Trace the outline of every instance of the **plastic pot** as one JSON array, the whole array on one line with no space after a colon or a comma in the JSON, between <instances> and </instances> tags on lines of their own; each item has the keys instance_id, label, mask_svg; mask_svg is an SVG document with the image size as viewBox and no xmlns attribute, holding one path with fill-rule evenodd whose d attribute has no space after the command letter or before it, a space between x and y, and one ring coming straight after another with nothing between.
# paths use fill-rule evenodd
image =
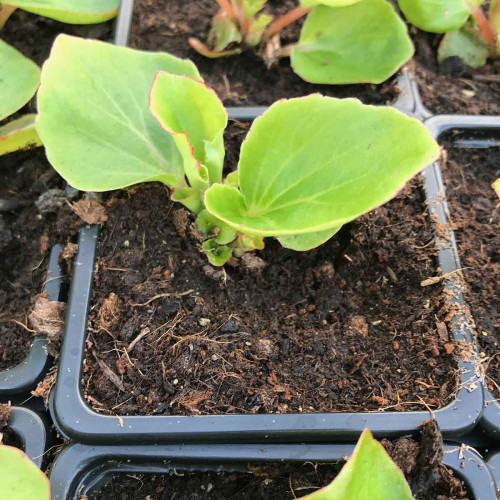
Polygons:
<instances>
[{"instance_id":1,"label":"plastic pot","mask_svg":"<svg viewBox=\"0 0 500 500\"><path fill-rule=\"evenodd\" d=\"M479 148L485 148L490 147L492 143L492 139L498 141L500 138L500 117L476 116L444 115L431 118L424 123L430 130L433 136L437 139L445 132L450 130L463 132L463 136L462 147ZM480 424L482 429L490 436L496 439L500 439L500 404L486 386L483 386L485 405L484 412ZM456 252L456 246L453 240L453 252L456 260L455 267L460 268L459 256Z\"/></svg>"},{"instance_id":2,"label":"plastic pot","mask_svg":"<svg viewBox=\"0 0 500 500\"><path fill-rule=\"evenodd\" d=\"M44 464L44 454L46 450L50 435L48 422L46 418L29 409L15 406L11 408L11 413L8 422L8 427L17 438L21 444L22 449L34 464L41 469Z\"/></svg>"},{"instance_id":3,"label":"plastic pot","mask_svg":"<svg viewBox=\"0 0 500 500\"><path fill-rule=\"evenodd\" d=\"M488 456L487 461L487 465L488 465L493 476L495 480L497 489L497 497L500 498L500 452L496 452Z\"/></svg>"},{"instance_id":4,"label":"plastic pot","mask_svg":"<svg viewBox=\"0 0 500 500\"><path fill-rule=\"evenodd\" d=\"M79 444L72 444L64 449L53 464L50 476L53 500L69 500L75 498L76 493L87 494L101 485L114 473L167 473L172 470L205 471L248 471L247 463L272 464L278 462L294 463L315 462L325 463L342 461L353 452L354 445L348 444L327 445L323 444L307 445L180 445L145 446L87 446ZM491 500L495 498L495 485L490 471L480 456L474 449L448 443L445 447L444 464L453 470L454 474L465 482L473 500Z\"/></svg>"},{"instance_id":5,"label":"plastic pot","mask_svg":"<svg viewBox=\"0 0 500 500\"><path fill-rule=\"evenodd\" d=\"M5 401L14 399L20 400L32 390L37 383L42 379L52 362L52 358L48 354L46 348L48 342L45 335L35 337L27 357L19 364L7 370L0 371L0 401ZM61 297L62 276L58 263L59 256L61 251L60 245L55 245L51 251L49 261L46 281L44 286L44 290L50 301L59 301Z\"/></svg>"},{"instance_id":6,"label":"plastic pot","mask_svg":"<svg viewBox=\"0 0 500 500\"><path fill-rule=\"evenodd\" d=\"M88 406L82 395L80 381L87 327L99 227L82 228L70 292L66 321L66 328L60 358L58 378L51 403L52 416L61 434L83 443L101 444L124 443L137 444L188 441L211 441L254 442L354 441L366 426L378 437L392 438L417 432L419 424L430 416L426 411L410 412L358 413L285 414L177 416L130 416L120 417L101 415ZM446 439L465 434L477 424L483 411L483 394L480 382L474 371L478 359L473 347L473 340L463 315L457 314L452 323L451 334L456 341L464 341L471 345L472 357L467 361L459 360L460 387L454 400L445 407L436 411L435 416ZM439 264L443 274L453 273L442 280L450 292L449 300L463 305L463 298L454 273L460 267L452 230L448 227L447 238L436 235ZM426 196L431 214L442 224L447 224L447 209L443 197L443 189L439 164L428 166L424 174ZM441 132L437 120L429 124L436 138Z\"/></svg>"}]
</instances>

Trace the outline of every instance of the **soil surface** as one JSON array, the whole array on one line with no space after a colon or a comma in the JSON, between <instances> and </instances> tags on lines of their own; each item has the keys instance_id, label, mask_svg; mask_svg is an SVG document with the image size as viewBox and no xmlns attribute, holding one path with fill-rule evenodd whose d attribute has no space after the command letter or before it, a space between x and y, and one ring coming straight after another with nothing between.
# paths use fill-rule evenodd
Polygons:
<instances>
[{"instance_id":1,"label":"soil surface","mask_svg":"<svg viewBox=\"0 0 500 500\"><path fill-rule=\"evenodd\" d=\"M97 38L105 40L110 39L112 31L112 24L111 22L94 25L72 25L66 24L18 9L12 15L7 22L4 28L0 32L0 38L13 46L27 57L40 65L48 58L54 40L59 34L63 33L71 35L92 38Z\"/></svg>"},{"instance_id":2,"label":"soil surface","mask_svg":"<svg viewBox=\"0 0 500 500\"><path fill-rule=\"evenodd\" d=\"M466 301L469 305L476 324L481 357L483 357L487 371L487 386L494 394L496 398L500 398L500 252L500 200L491 187L492 182L500 176L500 147L483 150L460 149L454 146L449 141L444 143L449 157L442 167L451 217L453 222L466 284Z\"/></svg>"},{"instance_id":3,"label":"soil surface","mask_svg":"<svg viewBox=\"0 0 500 500\"><path fill-rule=\"evenodd\" d=\"M104 488L89 495L90 500L110 499L117 500L223 500L231 499L252 500L284 500L303 497L330 483L337 475L343 463L323 464L306 463L301 465L248 465L249 472L190 472L178 467L168 475L126 474L116 474ZM443 449L439 433L434 433L432 424L430 429L426 428L421 445L410 438L403 438L395 442L382 442L385 448L403 472L417 500L450 500L467 499L467 494L460 480L454 477L452 472L442 465Z\"/></svg>"},{"instance_id":4,"label":"soil surface","mask_svg":"<svg viewBox=\"0 0 500 500\"><path fill-rule=\"evenodd\" d=\"M195 37L206 43L213 15L219 10L216 0L136 0L131 37L131 46L138 49L168 52L177 56L191 59L197 66L208 85L214 88L226 105L269 105L279 99L303 96L316 92L335 97L356 97L366 104L386 104L394 101L398 92L394 77L379 85L366 84L337 86L308 84L292 71L288 57L282 59L278 65L269 70L261 59L251 51L239 55L217 59L209 59L200 55L189 46L188 37ZM296 0L268 0L265 12L278 16L297 6ZM298 41L302 20L283 29L281 40L282 46Z\"/></svg>"},{"instance_id":5,"label":"soil surface","mask_svg":"<svg viewBox=\"0 0 500 500\"><path fill-rule=\"evenodd\" d=\"M412 35L416 50L413 68L418 82L423 104L434 114L500 115L500 59L491 60L482 68L476 69L470 68L463 64L459 58L451 58L439 65L437 61L437 52L442 36L423 32L411 27Z\"/></svg>"},{"instance_id":6,"label":"soil surface","mask_svg":"<svg viewBox=\"0 0 500 500\"><path fill-rule=\"evenodd\" d=\"M84 394L98 411L115 414L201 414L352 411L386 409L404 411L442 407L456 391L456 348L450 340L442 317L447 313L440 285L421 287L421 280L438 275L434 260L433 234L426 212L423 194L415 180L394 200L344 228L326 244L310 252L301 253L281 248L275 240L267 238L265 250L248 255L239 267L213 268L208 264L187 213L169 200L168 189L157 183L114 193L107 201L108 222L101 233L84 369ZM244 131L233 125L228 134L228 165L234 167Z\"/></svg>"},{"instance_id":7,"label":"soil surface","mask_svg":"<svg viewBox=\"0 0 500 500\"><path fill-rule=\"evenodd\" d=\"M0 369L5 369L17 364L25 358L31 345L34 331L29 327L27 317L32 305L32 299L43 291L50 249L55 242L64 240L71 228L74 217L63 198L50 195L61 188L64 183L47 162L41 149L10 154L0 158L0 239ZM42 196L46 196L44 205L36 205ZM76 233L76 225L72 231Z\"/></svg>"}]
</instances>

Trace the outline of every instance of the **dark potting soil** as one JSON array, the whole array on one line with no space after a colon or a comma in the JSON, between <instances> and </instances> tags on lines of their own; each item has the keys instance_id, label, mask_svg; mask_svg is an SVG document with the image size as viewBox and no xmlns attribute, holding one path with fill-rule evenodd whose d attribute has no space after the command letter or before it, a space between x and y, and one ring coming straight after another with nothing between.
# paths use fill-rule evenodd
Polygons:
<instances>
[{"instance_id":1,"label":"dark potting soil","mask_svg":"<svg viewBox=\"0 0 500 500\"><path fill-rule=\"evenodd\" d=\"M251 500L284 500L303 497L329 484L337 475L344 463L328 464L310 463L291 465L248 465L248 472L194 472L177 467L169 474L161 475L135 474L116 474L108 484L99 491L89 494L89 500L111 499L116 500L224 500L232 499ZM432 432L425 432L429 435L420 444L409 438L403 438L395 442L384 441L383 445L403 472L417 500L450 500L467 499L467 494L460 480L454 477L452 472L442 465L442 442L439 437L433 439Z\"/></svg>"},{"instance_id":2,"label":"dark potting soil","mask_svg":"<svg viewBox=\"0 0 500 500\"><path fill-rule=\"evenodd\" d=\"M170 201L167 188L159 184L147 184L116 193L107 200L108 221L101 233L84 368L84 394L98 411L115 414L201 414L353 411L389 409L403 411L442 407L456 391L458 346L450 342L443 319L447 312L440 285L421 287L421 280L438 275L435 264L432 228L426 213L423 193L415 180L393 201L348 225L325 245L303 254L281 248L275 240L267 239L264 251L252 253L237 267L212 268L202 253L189 214ZM234 166L244 132L233 124L228 135L228 164Z\"/></svg>"},{"instance_id":3,"label":"dark potting soil","mask_svg":"<svg viewBox=\"0 0 500 500\"><path fill-rule=\"evenodd\" d=\"M435 114L449 114L500 115L500 59L491 60L483 68L475 69L467 67L457 58L450 58L440 66L437 61L437 52L442 36L422 32L413 28L414 35L412 36L416 50L413 68L418 82L423 104Z\"/></svg>"},{"instance_id":4,"label":"dark potting soil","mask_svg":"<svg viewBox=\"0 0 500 500\"><path fill-rule=\"evenodd\" d=\"M27 317L31 307L33 298L42 292L47 269L48 257L52 245L57 241L62 241L62 234L66 235L71 228L73 216L68 206L61 199L54 207L54 211L42 215L35 204L43 193L62 187L62 181L53 169L49 166L41 149L10 154L0 158L0 203L5 209L5 204L13 204L9 210L0 209L0 369L5 369L17 364L25 358L32 342L33 332L29 327Z\"/></svg>"},{"instance_id":5,"label":"dark potting soil","mask_svg":"<svg viewBox=\"0 0 500 500\"><path fill-rule=\"evenodd\" d=\"M12 15L7 22L4 28L0 32L0 38L13 46L27 57L40 65L48 58L54 39L61 33L77 36L107 40L111 38L112 28L111 22L94 25L71 25L62 23L34 14L18 9Z\"/></svg>"},{"instance_id":6,"label":"dark potting soil","mask_svg":"<svg viewBox=\"0 0 500 500\"><path fill-rule=\"evenodd\" d=\"M282 59L279 64L271 69L267 69L263 61L251 51L239 55L217 59L209 59L200 55L189 46L188 37L194 37L206 42L213 15L218 11L218 3L214 0L136 0L132 27L131 42L132 47L145 50L164 51L180 57L191 59L198 67L206 83L214 89L226 105L269 105L279 99L303 96L316 92L335 97L356 97L366 104L385 104L394 102L398 91L394 76L379 86L367 84L337 86L308 84L293 72L288 58ZM280 15L297 6L296 0L268 0L266 11L276 16ZM285 28L282 33L282 46L298 41L302 20Z\"/></svg>"},{"instance_id":7,"label":"dark potting soil","mask_svg":"<svg viewBox=\"0 0 500 500\"><path fill-rule=\"evenodd\" d=\"M466 284L466 301L470 307L476 325L481 357L485 360L487 386L494 394L496 398L500 398L500 255L500 201L491 187L492 182L500 176L500 148L491 148L487 150L456 149L448 140L444 144L449 155L443 166L443 173L451 216L453 222Z\"/></svg>"}]
</instances>

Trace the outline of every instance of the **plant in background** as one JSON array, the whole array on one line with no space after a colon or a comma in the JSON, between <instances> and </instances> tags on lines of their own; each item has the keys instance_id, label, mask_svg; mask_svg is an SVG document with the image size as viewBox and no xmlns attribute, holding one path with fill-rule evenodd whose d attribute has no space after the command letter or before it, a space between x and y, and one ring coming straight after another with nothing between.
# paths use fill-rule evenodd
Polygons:
<instances>
[{"instance_id":1,"label":"plant in background","mask_svg":"<svg viewBox=\"0 0 500 500\"><path fill-rule=\"evenodd\" d=\"M40 79L40 70L37 65L25 57L13 47L0 40L0 155L15 151L32 145L38 147L41 143L34 126L35 114L29 114L13 120L1 126L1 122L9 117L24 106L34 95L39 85Z\"/></svg>"},{"instance_id":2,"label":"plant in background","mask_svg":"<svg viewBox=\"0 0 500 500\"><path fill-rule=\"evenodd\" d=\"M17 118L7 123L1 123L24 106L35 94L40 82L40 70L36 64L32 62L11 46L0 40L0 156L12 152L29 147L40 146L41 142L35 129L34 123L36 114L28 114ZM107 21L117 15L119 0L88 0L77 2L73 0L12 0L4 1L0 0L0 29L4 26L9 17L17 8L70 24L89 24Z\"/></svg>"},{"instance_id":3,"label":"plant in background","mask_svg":"<svg viewBox=\"0 0 500 500\"><path fill-rule=\"evenodd\" d=\"M189 42L192 47L204 56L213 58L241 53L244 48L254 48L270 68L281 57L290 56L293 70L306 81L323 84L380 83L394 74L413 55L413 47L404 24L387 0L301 0L300 5L274 20L272 16L260 13L266 4L266 0L217 0L221 10L214 17L208 41L210 48L197 39L190 37ZM281 29L307 15L298 42L281 48L279 33Z\"/></svg>"},{"instance_id":4,"label":"plant in background","mask_svg":"<svg viewBox=\"0 0 500 500\"><path fill-rule=\"evenodd\" d=\"M0 491L3 498L10 500L50 500L50 485L47 478L29 459L22 451L16 448L0 444Z\"/></svg>"},{"instance_id":5,"label":"plant in background","mask_svg":"<svg viewBox=\"0 0 500 500\"><path fill-rule=\"evenodd\" d=\"M435 33L445 33L438 52L438 59L440 63L450 57L456 56L469 66L475 68L483 66L489 57L500 57L500 0L491 0L487 16L482 8L483 0L442 0L438 2L434 0L398 0L400 8L409 22L424 31Z\"/></svg>"},{"instance_id":6,"label":"plant in background","mask_svg":"<svg viewBox=\"0 0 500 500\"><path fill-rule=\"evenodd\" d=\"M387 201L414 175L437 158L440 149L422 124L392 108L367 107L354 99L338 100L317 94L302 98L278 101L254 122L242 146L237 171L223 177L224 149L223 133L227 123L226 111L214 92L203 84L196 68L191 62L161 53L150 53L59 35L50 57L43 67L36 126L52 166L75 188L90 191L108 191L143 182L160 181L172 189L172 199L181 203L197 215L196 227L207 236L203 248L212 264L221 266L232 256L263 247L265 237L276 237L284 247L302 251L319 246L335 234L342 225Z\"/></svg>"},{"instance_id":7,"label":"plant in background","mask_svg":"<svg viewBox=\"0 0 500 500\"><path fill-rule=\"evenodd\" d=\"M302 498L309 500L361 500L365 499L404 500L410 500L414 498L402 472L391 459L380 443L375 440L369 430L365 428L352 455L333 482L324 488Z\"/></svg>"}]
</instances>

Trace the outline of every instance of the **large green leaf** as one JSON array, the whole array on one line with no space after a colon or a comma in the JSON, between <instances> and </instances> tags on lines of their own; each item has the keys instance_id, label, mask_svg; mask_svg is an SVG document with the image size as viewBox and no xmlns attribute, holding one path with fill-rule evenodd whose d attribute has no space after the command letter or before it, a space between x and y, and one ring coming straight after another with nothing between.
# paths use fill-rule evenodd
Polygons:
<instances>
[{"instance_id":1,"label":"large green leaf","mask_svg":"<svg viewBox=\"0 0 500 500\"><path fill-rule=\"evenodd\" d=\"M335 228L386 202L415 174L438 157L439 147L422 124L392 108L380 108L363 105L356 99L337 100L316 94L302 98L278 101L254 122L242 147L238 168L240 189L226 185L215 184L206 192L205 201L208 211L242 232L264 236L276 236L311 233Z\"/></svg>"},{"instance_id":2,"label":"large green leaf","mask_svg":"<svg viewBox=\"0 0 500 500\"><path fill-rule=\"evenodd\" d=\"M319 5L324 5L332 7L339 7L348 6L357 3L362 0L300 0L301 6L306 7L313 7Z\"/></svg>"},{"instance_id":3,"label":"large green leaf","mask_svg":"<svg viewBox=\"0 0 500 500\"><path fill-rule=\"evenodd\" d=\"M298 44L292 49L291 62L294 71L306 81L326 84L381 83L395 73L413 55L413 46L404 23L386 0L364 0L349 6L337 7L318 6L308 16L303 26Z\"/></svg>"},{"instance_id":4,"label":"large green leaf","mask_svg":"<svg viewBox=\"0 0 500 500\"><path fill-rule=\"evenodd\" d=\"M213 90L201 82L188 77L162 72L157 74L150 95L150 109L160 124L169 134L173 134L173 138L183 158L185 171L191 185L196 188L206 189L209 185L203 186L208 182L213 183L221 181L225 151L223 137L223 132L227 124L227 114L222 103Z\"/></svg>"},{"instance_id":5,"label":"large green leaf","mask_svg":"<svg viewBox=\"0 0 500 500\"><path fill-rule=\"evenodd\" d=\"M34 95L40 83L40 70L37 65L23 55L11 46L0 40L0 120L2 120L15 112L24 106Z\"/></svg>"},{"instance_id":6,"label":"large green leaf","mask_svg":"<svg viewBox=\"0 0 500 500\"><path fill-rule=\"evenodd\" d=\"M28 458L21 450L13 447L0 445L0 497L10 500L50 500L50 486L47 478Z\"/></svg>"},{"instance_id":7,"label":"large green leaf","mask_svg":"<svg viewBox=\"0 0 500 500\"><path fill-rule=\"evenodd\" d=\"M457 56L467 65L474 68L478 68L482 66L486 63L489 53L489 49L487 45L481 41L480 37L476 36L475 34L464 29L460 29L446 33L441 42L438 53L438 60L441 64L446 58Z\"/></svg>"},{"instance_id":8,"label":"large green leaf","mask_svg":"<svg viewBox=\"0 0 500 500\"><path fill-rule=\"evenodd\" d=\"M468 2L473 5L480 5L483 0L397 0L400 8L409 22L419 28L425 31L437 33L442 33L459 29L468 20L470 13Z\"/></svg>"},{"instance_id":9,"label":"large green leaf","mask_svg":"<svg viewBox=\"0 0 500 500\"><path fill-rule=\"evenodd\" d=\"M118 11L119 4L119 0L7 0L1 4L20 8L26 11L54 19L61 22L73 24L92 24L106 21L115 17Z\"/></svg>"},{"instance_id":10,"label":"large green leaf","mask_svg":"<svg viewBox=\"0 0 500 500\"><path fill-rule=\"evenodd\" d=\"M277 238L283 247L298 251L307 251L322 245L338 232L342 226L338 226L327 230L311 233L292 235L281 236Z\"/></svg>"},{"instance_id":11,"label":"large green leaf","mask_svg":"<svg viewBox=\"0 0 500 500\"><path fill-rule=\"evenodd\" d=\"M302 498L309 500L413 500L412 492L401 471L391 459L380 443L375 440L369 430L365 430L359 440L353 454L332 483L326 487L314 493Z\"/></svg>"},{"instance_id":12,"label":"large green leaf","mask_svg":"<svg viewBox=\"0 0 500 500\"><path fill-rule=\"evenodd\" d=\"M38 146L41 146L42 144L35 128L35 114L29 114L14 120L0 127L0 156L22 149Z\"/></svg>"},{"instance_id":13,"label":"large green leaf","mask_svg":"<svg viewBox=\"0 0 500 500\"><path fill-rule=\"evenodd\" d=\"M157 71L167 71L174 74L184 74L194 78L200 78L197 69L190 61L179 59L166 53L143 52L99 42L60 35L55 42L50 57L43 67L42 82L38 96L39 114L36 123L37 130L46 148L48 159L56 170L72 185L78 189L92 191L104 191L121 188L140 182L159 181L173 187L178 186L183 180L182 162L172 137L168 136L149 111L148 102L149 91Z\"/></svg>"}]
</instances>

